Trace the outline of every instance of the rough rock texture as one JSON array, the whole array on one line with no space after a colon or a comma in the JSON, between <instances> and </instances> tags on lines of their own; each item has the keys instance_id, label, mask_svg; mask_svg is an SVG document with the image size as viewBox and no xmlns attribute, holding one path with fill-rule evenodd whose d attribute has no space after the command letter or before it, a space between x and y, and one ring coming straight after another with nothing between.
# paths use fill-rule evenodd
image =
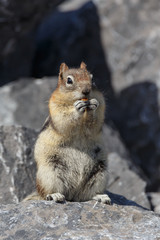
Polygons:
<instances>
[{"instance_id":1,"label":"rough rock texture","mask_svg":"<svg viewBox=\"0 0 160 240\"><path fill-rule=\"evenodd\" d=\"M13 127L15 126L5 127L1 126L0 129L0 203L10 203L17 202L23 199L26 195L30 193L31 189L34 189L35 183L35 172L36 168L33 159L32 151L35 140L36 135L35 131L21 127Z\"/></svg>"},{"instance_id":2,"label":"rough rock texture","mask_svg":"<svg viewBox=\"0 0 160 240\"><path fill-rule=\"evenodd\" d=\"M18 81L11 83L0 88L0 100L1 104L0 113L0 121L1 125L20 125L31 128L35 129L39 129L42 125L48 115L48 101L50 96L52 92L56 87L57 83L57 78L45 78L43 79L36 79L38 80L30 79L22 79Z\"/></svg>"},{"instance_id":3,"label":"rough rock texture","mask_svg":"<svg viewBox=\"0 0 160 240\"><path fill-rule=\"evenodd\" d=\"M150 202L149 204L148 198L145 192L146 186L147 186L146 181L145 181L138 176L138 173L140 173L140 170L133 165L130 160L128 153L125 148L118 133L110 128L106 126L105 126L103 130L104 134L104 140L106 148L108 155L107 160L108 158L108 177L109 175L107 190L113 192L117 194L120 194L131 200L136 202L141 205L147 208L150 208Z\"/></svg>"},{"instance_id":4,"label":"rough rock texture","mask_svg":"<svg viewBox=\"0 0 160 240\"><path fill-rule=\"evenodd\" d=\"M21 200L30 193L35 190L35 173L36 169L35 164L33 158L33 147L37 134L35 131L22 127L14 127L16 126L9 127L0 127L0 163L1 167L0 178L0 203L8 203L17 202ZM109 169L108 169L110 181L108 190L118 193L137 201L137 203L149 209L149 203L145 194L145 184L136 174L132 173L129 169L129 164L121 157L127 157L127 153L117 134L112 130L106 127L104 129L104 136L106 148L108 152L109 164ZM115 152L114 155L111 151ZM112 148L109 147L112 145Z\"/></svg>"},{"instance_id":5,"label":"rough rock texture","mask_svg":"<svg viewBox=\"0 0 160 240\"><path fill-rule=\"evenodd\" d=\"M0 85L17 78L21 76L25 76L30 74L32 64L32 60L35 46L34 44L33 31L36 26L42 19L46 13L52 10L59 4L63 1L61 0L31 0L22 1L14 0L1 0L0 3L0 37Z\"/></svg>"},{"instance_id":6,"label":"rough rock texture","mask_svg":"<svg viewBox=\"0 0 160 240\"><path fill-rule=\"evenodd\" d=\"M127 206L115 205L111 206L98 203L97 204L93 201L82 203L74 203L58 204L51 202L42 201L40 202L30 202L18 204L5 205L1 205L0 210L0 230L2 239L14 240L23 239L29 240L32 239L51 240L55 239L64 240L70 239L83 240L89 240L93 239L98 240L107 240L114 239L118 240L127 239L141 239L146 240L150 239L157 240L160 238L160 217L152 212L144 210L140 207L130 206L132 205ZM119 196L117 200L123 201Z\"/></svg>"},{"instance_id":7,"label":"rough rock texture","mask_svg":"<svg viewBox=\"0 0 160 240\"><path fill-rule=\"evenodd\" d=\"M147 197L145 191L146 186L146 182L139 177L137 175L130 166L126 159L121 158L117 153L112 153L108 155L108 167L109 177L108 190L117 194L120 194L131 200L136 202L150 209L150 205Z\"/></svg>"}]
</instances>

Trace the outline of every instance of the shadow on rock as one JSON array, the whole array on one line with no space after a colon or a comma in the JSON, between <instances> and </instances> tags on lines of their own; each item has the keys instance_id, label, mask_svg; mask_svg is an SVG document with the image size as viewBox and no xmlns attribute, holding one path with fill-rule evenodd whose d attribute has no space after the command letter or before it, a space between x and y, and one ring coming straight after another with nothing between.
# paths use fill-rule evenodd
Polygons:
<instances>
[{"instance_id":1,"label":"shadow on rock","mask_svg":"<svg viewBox=\"0 0 160 240\"><path fill-rule=\"evenodd\" d=\"M140 205L133 201L128 199L121 195L113 193L106 191L106 192L111 199L112 204L115 204L123 206L135 206L141 208L145 210L150 210Z\"/></svg>"}]
</instances>

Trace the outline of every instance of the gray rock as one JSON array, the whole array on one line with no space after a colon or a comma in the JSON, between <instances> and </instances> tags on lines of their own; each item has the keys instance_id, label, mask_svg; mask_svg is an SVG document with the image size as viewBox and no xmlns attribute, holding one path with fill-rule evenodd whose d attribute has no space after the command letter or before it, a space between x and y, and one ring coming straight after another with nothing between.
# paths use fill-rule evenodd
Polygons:
<instances>
[{"instance_id":1,"label":"gray rock","mask_svg":"<svg viewBox=\"0 0 160 240\"><path fill-rule=\"evenodd\" d=\"M140 178L132 169L129 163L126 159L121 158L117 153L110 153L108 156L108 171L109 175L108 190L117 194L120 194L129 199L136 202L144 207L149 208L150 208L150 204L148 200L147 196L145 192L146 185L147 185L145 181Z\"/></svg>"},{"instance_id":2,"label":"gray rock","mask_svg":"<svg viewBox=\"0 0 160 240\"><path fill-rule=\"evenodd\" d=\"M31 128L35 129L39 129L42 125L48 115L48 101L52 92L56 88L57 82L57 78L45 78L43 79L22 79L18 81L11 83L0 88L0 100L1 104L0 113L0 121L1 125L20 125Z\"/></svg>"},{"instance_id":3,"label":"gray rock","mask_svg":"<svg viewBox=\"0 0 160 240\"><path fill-rule=\"evenodd\" d=\"M4 205L0 205L0 226L1 238L11 240L24 239L28 240L33 239L49 240L58 239L64 240L71 239L84 240L114 239L118 240L125 239L141 239L146 240L151 239L155 240L160 238L160 217L152 212L144 210L140 207L133 206L134 204L126 206L118 205L115 204L111 206L98 203L91 201L83 203L73 203L57 204L53 202L41 201L37 202L30 202L18 204ZM121 198L117 196L117 201Z\"/></svg>"},{"instance_id":4,"label":"gray rock","mask_svg":"<svg viewBox=\"0 0 160 240\"><path fill-rule=\"evenodd\" d=\"M113 0L106 1L104 0L93 0L98 9L102 28L102 40L105 53L112 71L112 83L115 91L118 92L134 83L137 83L146 79L150 79L159 87L159 81L160 77L159 73L160 57L160 26L159 24L160 14L159 10L160 4L159 0L149 1L119 0L121 1Z\"/></svg>"},{"instance_id":5,"label":"gray rock","mask_svg":"<svg viewBox=\"0 0 160 240\"><path fill-rule=\"evenodd\" d=\"M0 175L0 203L6 203L19 202L26 196L30 193L35 190L35 181L36 167L33 158L33 147L37 133L33 130L22 127L9 126L7 127L0 126L0 164L1 168ZM149 208L149 204L146 197L145 192L145 184L136 174L129 171L129 164L125 162L124 156L127 157L127 153L117 134L113 132L113 130L109 129L105 126L104 130L106 150L108 151L109 165L109 190L110 190L118 194L123 192L123 196L137 201L137 204L141 205L144 207ZM112 143L112 147L110 150L109 147ZM109 151L117 152L114 154Z\"/></svg>"},{"instance_id":6,"label":"gray rock","mask_svg":"<svg viewBox=\"0 0 160 240\"><path fill-rule=\"evenodd\" d=\"M10 203L17 202L23 199L26 195L30 193L31 189L34 189L35 185L35 175L36 167L34 162L32 153L33 147L35 140L37 134L33 130L22 127L17 127L11 126L5 127L1 126L0 129L0 203Z\"/></svg>"},{"instance_id":7,"label":"gray rock","mask_svg":"<svg viewBox=\"0 0 160 240\"><path fill-rule=\"evenodd\" d=\"M124 145L118 132L117 131L112 129L112 128L105 124L103 128L103 138L106 145L106 150L108 153L109 154L114 152L118 154L121 158L126 158L126 159L128 158L129 160L129 155Z\"/></svg>"},{"instance_id":8,"label":"gray rock","mask_svg":"<svg viewBox=\"0 0 160 240\"><path fill-rule=\"evenodd\" d=\"M108 158L108 177L109 175L107 190L115 193L116 194L120 194L129 199L136 202L144 207L149 208L150 208L150 204L147 196L145 192L147 184L138 174L139 173L139 169L138 169L131 163L128 152L126 150L118 133L109 127L108 126L104 126L103 133L104 131L104 140L106 148L108 155L107 160Z\"/></svg>"}]
</instances>

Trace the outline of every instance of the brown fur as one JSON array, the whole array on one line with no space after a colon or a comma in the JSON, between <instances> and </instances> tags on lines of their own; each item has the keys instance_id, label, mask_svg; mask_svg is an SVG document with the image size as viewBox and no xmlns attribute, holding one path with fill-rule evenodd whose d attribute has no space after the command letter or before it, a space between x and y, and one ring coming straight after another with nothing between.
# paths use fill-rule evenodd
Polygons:
<instances>
[{"instance_id":1,"label":"brown fur","mask_svg":"<svg viewBox=\"0 0 160 240\"><path fill-rule=\"evenodd\" d=\"M87 70L85 63L82 62L79 69L69 69L65 63L61 64L57 88L56 89L51 96L49 102L49 116L44 124L36 142L34 154L37 165L37 191L39 196L43 199L52 199L58 202L63 201L64 199L72 201L83 201L92 199L99 200L106 203L110 203L110 199L104 192L106 188L107 174L107 166L105 148L103 144L102 133L102 128L104 120L105 103L103 95L97 89L93 89L91 75ZM88 99L84 101L81 99Z\"/></svg>"}]
</instances>

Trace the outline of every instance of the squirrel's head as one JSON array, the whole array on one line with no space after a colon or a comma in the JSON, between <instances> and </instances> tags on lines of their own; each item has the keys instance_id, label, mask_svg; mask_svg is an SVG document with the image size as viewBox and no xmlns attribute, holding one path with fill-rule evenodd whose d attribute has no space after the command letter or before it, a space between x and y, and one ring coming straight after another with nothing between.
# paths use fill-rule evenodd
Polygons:
<instances>
[{"instance_id":1,"label":"squirrel's head","mask_svg":"<svg viewBox=\"0 0 160 240\"><path fill-rule=\"evenodd\" d=\"M73 101L78 100L85 98L89 98L92 87L92 74L89 73L84 62L83 61L80 65L80 68L71 68L69 69L67 65L64 63L61 64L60 67L58 83L58 90L63 93L65 93L65 96L68 97L73 100Z\"/></svg>"}]
</instances>

